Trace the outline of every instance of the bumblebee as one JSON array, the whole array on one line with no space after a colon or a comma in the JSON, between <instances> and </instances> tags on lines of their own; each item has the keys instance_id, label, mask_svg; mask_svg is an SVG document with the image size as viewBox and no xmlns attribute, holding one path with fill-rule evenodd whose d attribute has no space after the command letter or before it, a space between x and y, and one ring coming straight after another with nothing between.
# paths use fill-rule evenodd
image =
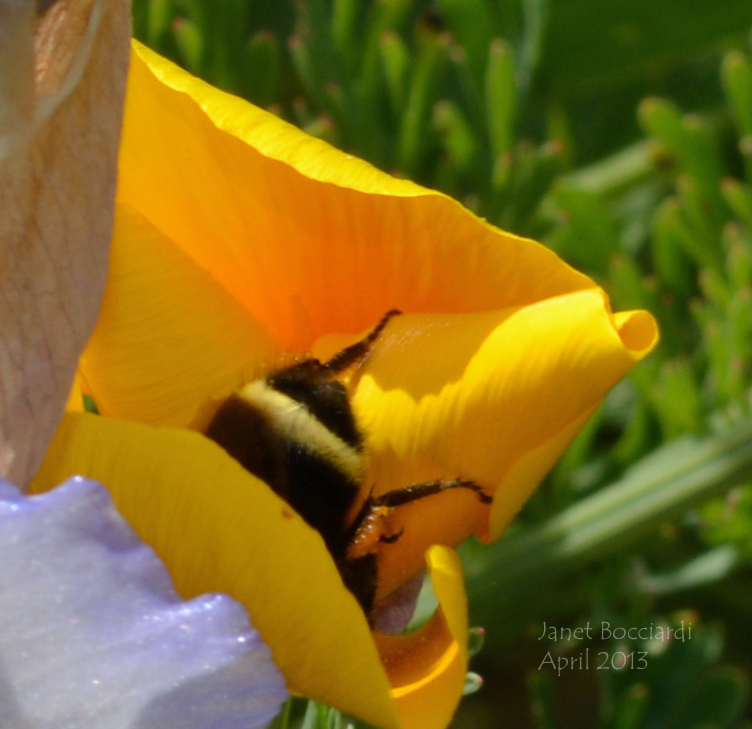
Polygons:
<instances>
[{"instance_id":1,"label":"bumblebee","mask_svg":"<svg viewBox=\"0 0 752 729\"><path fill-rule=\"evenodd\" d=\"M310 357L251 382L240 389L222 403L205 429L205 435L222 447L247 470L262 480L291 505L309 525L319 532L339 571L345 586L351 591L370 620L374 610L377 580L377 551L384 545L397 543L402 533L385 533L383 516L399 506L454 488L473 490L484 504L493 500L474 482L460 479L416 484L374 497L364 496L365 454L364 436L355 419L346 387L339 378L350 369L363 362L392 318L401 312L394 310L388 312L366 337L339 352L326 362Z\"/></svg>"}]
</instances>

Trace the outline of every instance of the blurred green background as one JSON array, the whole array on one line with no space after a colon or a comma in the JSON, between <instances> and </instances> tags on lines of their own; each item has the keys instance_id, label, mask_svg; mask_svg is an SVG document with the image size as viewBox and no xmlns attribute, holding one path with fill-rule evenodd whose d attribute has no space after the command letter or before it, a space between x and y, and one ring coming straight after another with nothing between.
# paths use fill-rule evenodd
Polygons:
<instances>
[{"instance_id":1,"label":"blurred green background","mask_svg":"<svg viewBox=\"0 0 752 729\"><path fill-rule=\"evenodd\" d=\"M383 169L440 188L499 226L540 240L605 286L616 309L647 308L659 318L663 338L657 350L611 393L598 413L498 545L463 545L473 622L487 632L471 666L485 684L464 700L452 727L648 729L752 726L749 680L752 673L752 397L752 71L750 37L752 3L740 0L437 0L281 0L135 0L135 33L141 40L220 87L239 94ZM539 639L546 624L557 629L591 625L591 638ZM601 637L602 622L614 627L653 629L653 638ZM319 707L308 707L307 726L337 726L341 718ZM682 626L692 626L691 638L656 641L657 628ZM565 659L579 661L588 650L589 663L558 671Z\"/></svg>"}]
</instances>

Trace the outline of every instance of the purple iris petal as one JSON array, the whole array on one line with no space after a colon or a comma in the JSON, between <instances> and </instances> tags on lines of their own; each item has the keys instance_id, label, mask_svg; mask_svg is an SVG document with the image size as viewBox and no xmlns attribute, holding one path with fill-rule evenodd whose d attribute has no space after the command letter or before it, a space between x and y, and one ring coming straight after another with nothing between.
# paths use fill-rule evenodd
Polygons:
<instances>
[{"instance_id":1,"label":"purple iris petal","mask_svg":"<svg viewBox=\"0 0 752 729\"><path fill-rule=\"evenodd\" d=\"M210 593L185 602L176 594L167 571L152 549L143 544L115 510L107 491L98 483L75 476L48 493L27 498L6 482L0 482L0 726L4 729L247 729L266 726L287 697L283 679L241 605L225 595Z\"/></svg>"}]
</instances>

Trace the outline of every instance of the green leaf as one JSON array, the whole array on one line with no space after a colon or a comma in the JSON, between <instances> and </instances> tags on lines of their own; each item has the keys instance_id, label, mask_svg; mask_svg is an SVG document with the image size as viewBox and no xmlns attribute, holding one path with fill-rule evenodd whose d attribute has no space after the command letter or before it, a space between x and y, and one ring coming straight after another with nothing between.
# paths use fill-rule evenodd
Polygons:
<instances>
[{"instance_id":1,"label":"green leaf","mask_svg":"<svg viewBox=\"0 0 752 729\"><path fill-rule=\"evenodd\" d=\"M332 17L331 21L332 25L331 34L340 57L348 64L348 68L353 69L355 64L354 56L358 50L355 40L356 36L356 25L358 18L359 5L358 0L334 0L331 13Z\"/></svg>"},{"instance_id":2,"label":"green leaf","mask_svg":"<svg viewBox=\"0 0 752 729\"><path fill-rule=\"evenodd\" d=\"M737 127L741 136L752 136L752 68L746 56L740 52L731 52L726 55L723 62L721 71L724 90Z\"/></svg>"},{"instance_id":3,"label":"green leaf","mask_svg":"<svg viewBox=\"0 0 752 729\"><path fill-rule=\"evenodd\" d=\"M411 62L410 53L406 45L400 37L392 31L386 31L381 35L379 44L388 94L395 118L399 118L403 113L407 96L407 81Z\"/></svg>"},{"instance_id":4,"label":"green leaf","mask_svg":"<svg viewBox=\"0 0 752 729\"><path fill-rule=\"evenodd\" d=\"M544 72L556 87L572 91L613 86L647 74L658 75L665 69L677 64L678 59L703 52L730 38L740 39L752 23L752 5L745 0L726 0L720 3L711 3L704 0L662 0L658 8L654 0L617 0L595 3L590 0L570 0L563 2L554 0L550 4L550 13Z\"/></svg>"},{"instance_id":5,"label":"green leaf","mask_svg":"<svg viewBox=\"0 0 752 729\"><path fill-rule=\"evenodd\" d=\"M518 80L522 89L527 90L539 65L543 52L543 47L548 27L550 0L522 0L522 6L524 18L524 30L519 54L519 67Z\"/></svg>"},{"instance_id":6,"label":"green leaf","mask_svg":"<svg viewBox=\"0 0 752 729\"><path fill-rule=\"evenodd\" d=\"M655 167L650 152L650 144L646 141L640 141L602 160L567 174L561 179L567 186L581 189L597 195L604 199L618 195L653 177L655 173Z\"/></svg>"},{"instance_id":7,"label":"green leaf","mask_svg":"<svg viewBox=\"0 0 752 729\"><path fill-rule=\"evenodd\" d=\"M717 202L718 190L723 174L723 167L721 161L717 142L710 127L704 119L697 115L685 115L682 120L682 124L684 135L682 161L686 171L698 184L702 185L708 197L713 196L713 203Z\"/></svg>"},{"instance_id":8,"label":"green leaf","mask_svg":"<svg viewBox=\"0 0 752 729\"><path fill-rule=\"evenodd\" d=\"M494 39L490 45L485 81L487 120L493 157L497 158L511 151L516 137L517 107L517 92L515 82L515 65L511 47L501 39Z\"/></svg>"},{"instance_id":9,"label":"green leaf","mask_svg":"<svg viewBox=\"0 0 752 729\"><path fill-rule=\"evenodd\" d=\"M613 725L614 729L639 729L642 725L643 719L647 712L649 699L651 694L649 689L644 683L639 683L632 686L620 697L616 708L614 712L614 721Z\"/></svg>"},{"instance_id":10,"label":"green leaf","mask_svg":"<svg viewBox=\"0 0 752 729\"><path fill-rule=\"evenodd\" d=\"M556 716L553 700L552 675L544 671L535 671L528 674L528 686L531 697L531 708L536 729L556 729L557 725Z\"/></svg>"},{"instance_id":11,"label":"green leaf","mask_svg":"<svg viewBox=\"0 0 752 729\"><path fill-rule=\"evenodd\" d=\"M662 284L673 294L685 302L698 291L695 281L696 275L697 257L704 257L704 251L694 251L694 242L682 219L677 201L670 198L658 208L653 223L653 235L652 248L653 264Z\"/></svg>"},{"instance_id":12,"label":"green leaf","mask_svg":"<svg viewBox=\"0 0 752 729\"><path fill-rule=\"evenodd\" d=\"M739 563L739 553L737 548L731 545L723 545L700 555L673 572L661 574L652 574L646 571L641 571L636 575L635 586L640 591L652 596L666 595L678 591L688 590L699 586L713 583L726 578Z\"/></svg>"},{"instance_id":13,"label":"green leaf","mask_svg":"<svg viewBox=\"0 0 752 729\"><path fill-rule=\"evenodd\" d=\"M444 58L449 39L442 35L427 35L419 45L418 52L409 86L408 99L400 126L398 141L398 157L400 169L409 176L418 176L419 169L428 144L425 132L430 110L434 100L435 88L441 64Z\"/></svg>"},{"instance_id":14,"label":"green leaf","mask_svg":"<svg viewBox=\"0 0 752 729\"><path fill-rule=\"evenodd\" d=\"M182 57L188 70L195 74L199 74L203 61L206 48L202 28L190 19L180 19L175 21L173 26L177 44Z\"/></svg>"},{"instance_id":15,"label":"green leaf","mask_svg":"<svg viewBox=\"0 0 752 729\"><path fill-rule=\"evenodd\" d=\"M611 256L618 251L619 243L616 227L607 209L596 196L583 190L564 187L560 187L553 192L554 202L561 212L565 223L555 234L551 243L553 248L569 262L592 273L602 276L606 276Z\"/></svg>"},{"instance_id":16,"label":"green leaf","mask_svg":"<svg viewBox=\"0 0 752 729\"><path fill-rule=\"evenodd\" d=\"M512 196L501 222L502 226L524 234L533 235L534 231L530 230L533 218L544 197L549 191L563 164L562 146L556 140L537 147L522 141L516 146L515 155L512 159L514 176ZM510 159L508 155L503 155L500 160Z\"/></svg>"},{"instance_id":17,"label":"green leaf","mask_svg":"<svg viewBox=\"0 0 752 729\"><path fill-rule=\"evenodd\" d=\"M698 268L706 268L710 270L721 271L723 266L722 254L717 240L712 240L712 233L708 231L697 231L693 230L687 218L685 203L695 194L695 190L690 185L686 185L682 191L683 196L682 200L672 197L666 199L656 211L654 223L654 235L663 237L662 246L667 247L681 247ZM699 226L705 226L704 220L700 219ZM707 244L710 237L710 245Z\"/></svg>"},{"instance_id":18,"label":"green leaf","mask_svg":"<svg viewBox=\"0 0 752 729\"><path fill-rule=\"evenodd\" d=\"M175 9L173 0L152 0L145 8L145 15L146 19L143 37L150 46L155 47L162 41L169 31Z\"/></svg>"},{"instance_id":19,"label":"green leaf","mask_svg":"<svg viewBox=\"0 0 752 729\"><path fill-rule=\"evenodd\" d=\"M749 230L752 230L752 188L732 178L727 178L722 181L721 189L724 197L727 203L736 216L746 225Z\"/></svg>"},{"instance_id":20,"label":"green leaf","mask_svg":"<svg viewBox=\"0 0 752 729\"><path fill-rule=\"evenodd\" d=\"M704 411L699 383L691 363L685 359L676 359L665 363L660 371L659 376L652 389L652 400L667 441L686 433L696 433L702 431L704 424Z\"/></svg>"},{"instance_id":21,"label":"green leaf","mask_svg":"<svg viewBox=\"0 0 752 729\"><path fill-rule=\"evenodd\" d=\"M745 229L737 223L729 223L725 228L723 234L723 242L724 248L727 252L726 269L727 276L732 288L737 291L752 288L752 242L749 229Z\"/></svg>"},{"instance_id":22,"label":"green leaf","mask_svg":"<svg viewBox=\"0 0 752 729\"><path fill-rule=\"evenodd\" d=\"M703 722L712 723L718 726L728 726L739 717L746 702L749 691L749 680L745 674L738 670L730 668L723 668L715 671L702 682L692 701L692 717L698 726Z\"/></svg>"},{"instance_id":23,"label":"green leaf","mask_svg":"<svg viewBox=\"0 0 752 729\"><path fill-rule=\"evenodd\" d=\"M263 107L269 107L279 96L279 88L281 68L281 53L278 40L271 31L259 31L251 36L246 46L245 55L250 72L242 75L242 79L246 82L244 92L246 97Z\"/></svg>"},{"instance_id":24,"label":"green leaf","mask_svg":"<svg viewBox=\"0 0 752 729\"><path fill-rule=\"evenodd\" d=\"M501 29L494 14L490 11L490 4L485 0L437 0L437 5L446 21L447 26L451 28L461 46L467 54L471 72L476 81L480 85L480 81L484 76L487 60L487 50L491 44L494 37L500 33Z\"/></svg>"},{"instance_id":25,"label":"green leaf","mask_svg":"<svg viewBox=\"0 0 752 729\"><path fill-rule=\"evenodd\" d=\"M478 142L469 122L458 105L448 100L438 102L434 108L434 125L438 129L443 145L453 165L461 172L469 174L472 170L472 166L477 157L479 149Z\"/></svg>"}]
</instances>

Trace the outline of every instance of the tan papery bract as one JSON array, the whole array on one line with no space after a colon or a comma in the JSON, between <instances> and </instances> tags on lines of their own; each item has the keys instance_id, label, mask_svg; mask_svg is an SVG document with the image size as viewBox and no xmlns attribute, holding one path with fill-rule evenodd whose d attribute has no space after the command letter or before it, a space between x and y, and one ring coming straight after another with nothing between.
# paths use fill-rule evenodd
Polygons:
<instances>
[{"instance_id":1,"label":"tan papery bract","mask_svg":"<svg viewBox=\"0 0 752 729\"><path fill-rule=\"evenodd\" d=\"M117 170L116 165L129 54L130 8L129 0L59 0L54 4L1 0L0 5L0 473L24 487L36 471L63 412L79 356L96 322L106 278Z\"/></svg>"}]
</instances>

